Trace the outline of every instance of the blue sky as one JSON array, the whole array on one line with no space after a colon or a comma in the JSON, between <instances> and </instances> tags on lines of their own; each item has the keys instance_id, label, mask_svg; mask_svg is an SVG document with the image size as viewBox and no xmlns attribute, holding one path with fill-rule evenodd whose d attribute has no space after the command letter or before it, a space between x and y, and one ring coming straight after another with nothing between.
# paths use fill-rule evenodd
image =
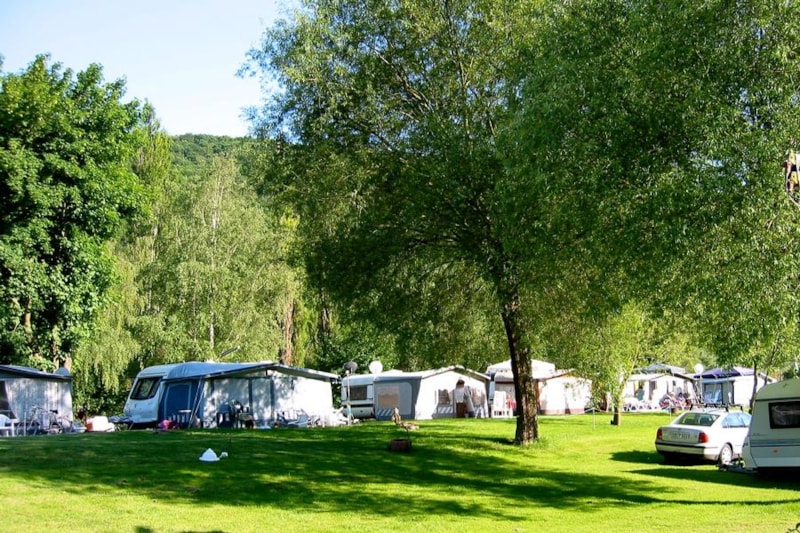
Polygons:
<instances>
[{"instance_id":1,"label":"blue sky","mask_svg":"<svg viewBox=\"0 0 800 533\"><path fill-rule=\"evenodd\" d=\"M256 78L241 79L235 73L245 61L245 53L259 43L263 31L286 12L284 0L33 0L0 0L0 53L3 57L3 71L15 73L23 69L40 53L50 53L52 59L75 71L83 70L91 63L101 63L106 80L126 78L127 97L147 100L153 104L163 127L169 134L198 133L238 136L247 134L248 124L242 117L242 108L259 104L265 96Z\"/></svg>"}]
</instances>

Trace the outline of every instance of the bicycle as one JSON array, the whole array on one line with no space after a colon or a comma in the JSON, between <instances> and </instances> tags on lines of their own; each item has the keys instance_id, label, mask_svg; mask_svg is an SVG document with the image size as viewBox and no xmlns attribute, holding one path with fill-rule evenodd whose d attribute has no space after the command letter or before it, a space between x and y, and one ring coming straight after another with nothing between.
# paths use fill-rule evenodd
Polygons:
<instances>
[{"instance_id":1,"label":"bicycle","mask_svg":"<svg viewBox=\"0 0 800 533\"><path fill-rule=\"evenodd\" d=\"M57 434L71 430L71 421L58 415L56 410L48 410L38 406L33 406L27 416L22 420L22 435L31 435Z\"/></svg>"}]
</instances>

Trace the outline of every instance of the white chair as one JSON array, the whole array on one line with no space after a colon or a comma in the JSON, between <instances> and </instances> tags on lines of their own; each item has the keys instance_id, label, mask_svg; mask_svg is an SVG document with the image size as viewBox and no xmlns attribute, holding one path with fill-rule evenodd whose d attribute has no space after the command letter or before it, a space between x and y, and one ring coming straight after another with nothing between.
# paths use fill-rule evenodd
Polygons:
<instances>
[{"instance_id":1,"label":"white chair","mask_svg":"<svg viewBox=\"0 0 800 533\"><path fill-rule=\"evenodd\" d=\"M289 421L287 424L288 427L294 427L305 428L309 427L310 419L309 415L306 412L302 411L299 414L297 419Z\"/></svg>"},{"instance_id":2,"label":"white chair","mask_svg":"<svg viewBox=\"0 0 800 533\"><path fill-rule=\"evenodd\" d=\"M512 411L509 405L507 392L503 391L495 391L495 392L492 404L491 415L492 418L509 418L513 416Z\"/></svg>"},{"instance_id":3,"label":"white chair","mask_svg":"<svg viewBox=\"0 0 800 533\"><path fill-rule=\"evenodd\" d=\"M16 434L16 425L18 421L17 419L12 419L5 415L0 414L0 436L9 436L14 437Z\"/></svg>"}]
</instances>

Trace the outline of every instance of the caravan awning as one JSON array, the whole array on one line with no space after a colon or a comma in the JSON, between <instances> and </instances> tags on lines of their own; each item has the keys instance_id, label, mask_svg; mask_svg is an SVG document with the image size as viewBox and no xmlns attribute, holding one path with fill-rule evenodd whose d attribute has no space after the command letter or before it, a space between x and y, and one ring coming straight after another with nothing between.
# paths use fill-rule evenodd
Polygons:
<instances>
[{"instance_id":1,"label":"caravan awning","mask_svg":"<svg viewBox=\"0 0 800 533\"><path fill-rule=\"evenodd\" d=\"M752 369L744 367L737 367L735 366L727 369L723 368L716 368L704 371L699 377L703 379L719 379L743 376L753 376L754 374Z\"/></svg>"},{"instance_id":2,"label":"caravan awning","mask_svg":"<svg viewBox=\"0 0 800 533\"><path fill-rule=\"evenodd\" d=\"M655 381L662 378L680 379L686 381L696 381L694 377L680 373L637 373L632 375L626 380L629 382L644 382Z\"/></svg>"},{"instance_id":3,"label":"caravan awning","mask_svg":"<svg viewBox=\"0 0 800 533\"><path fill-rule=\"evenodd\" d=\"M275 363L270 362L252 363L228 363L206 362L188 362L177 365L167 373L163 379L165 381L171 381L198 378L205 378L248 373L255 371L264 370Z\"/></svg>"},{"instance_id":4,"label":"caravan awning","mask_svg":"<svg viewBox=\"0 0 800 533\"><path fill-rule=\"evenodd\" d=\"M200 379L247 374L255 372L263 372L265 376L267 371L272 371L283 374L325 381L339 380L339 375L321 371L291 366L269 361L254 363L231 363L209 362L188 362L176 365L164 376L163 381L172 381L201 378Z\"/></svg>"},{"instance_id":5,"label":"caravan awning","mask_svg":"<svg viewBox=\"0 0 800 533\"><path fill-rule=\"evenodd\" d=\"M451 371L461 374L465 376L485 383L489 381L488 376L474 370L468 369L460 365L454 365L446 367L412 372L388 371L374 376L381 381L402 380L410 378L415 378L424 379Z\"/></svg>"},{"instance_id":6,"label":"caravan awning","mask_svg":"<svg viewBox=\"0 0 800 533\"><path fill-rule=\"evenodd\" d=\"M340 376L332 373L316 370L286 365L279 363L269 363L265 368L279 373L324 381L326 380L331 381L339 380Z\"/></svg>"}]
</instances>

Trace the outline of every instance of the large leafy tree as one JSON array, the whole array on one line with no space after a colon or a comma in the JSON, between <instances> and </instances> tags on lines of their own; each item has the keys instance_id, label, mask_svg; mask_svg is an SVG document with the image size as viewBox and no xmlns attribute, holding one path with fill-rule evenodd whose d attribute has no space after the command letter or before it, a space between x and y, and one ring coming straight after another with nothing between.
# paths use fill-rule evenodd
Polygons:
<instances>
[{"instance_id":1,"label":"large leafy tree","mask_svg":"<svg viewBox=\"0 0 800 533\"><path fill-rule=\"evenodd\" d=\"M547 256L531 244L544 243L550 251L550 266L537 272L557 275L545 283L553 292L568 291L591 315L616 314L631 300L650 305L656 314L666 307L702 326L707 343L729 364L751 356L754 349L765 353L796 333L798 256L795 207L782 196L783 181L779 167L783 151L798 129L796 51L798 5L792 2L756 1L675 3L618 1L554 2L545 10L535 38L521 56L516 126L508 130L507 142L520 147L511 153L518 176L509 188L509 197L522 204L543 206L536 224L525 224L517 244L539 266Z\"/></svg>"},{"instance_id":2,"label":"large leafy tree","mask_svg":"<svg viewBox=\"0 0 800 533\"><path fill-rule=\"evenodd\" d=\"M86 337L103 302L113 278L113 263L104 243L117 230L123 220L137 212L145 196L131 165L138 145L141 108L136 100L123 104L124 81L106 83L100 66L94 64L78 74L40 55L20 74L3 73L0 77L0 203L3 207L0 217L0 355L5 362L22 362L51 368L68 362L77 345Z\"/></svg>"},{"instance_id":3,"label":"large leafy tree","mask_svg":"<svg viewBox=\"0 0 800 533\"><path fill-rule=\"evenodd\" d=\"M491 328L484 329L490 338L503 338L512 363L519 411L515 441L524 444L539 438L535 394L531 374L529 341L520 314L520 273L517 258L507 249L495 190L506 174L496 140L497 126L504 112L508 58L515 53L511 22L526 3L470 0L407 2L352 0L311 0L304 3L291 22L280 23L265 34L262 48L250 52L254 67L275 78L284 89L272 111L274 133L286 135L292 146L284 150L284 163L292 170L277 177L299 211L309 252L307 264L313 279L338 301L357 306L387 324L418 325L437 336L454 331L477 331L489 313L496 317ZM449 327L439 328L435 321L450 321ZM460 349L457 343L448 347L452 353ZM473 327L463 328L466 319Z\"/></svg>"}]
</instances>

